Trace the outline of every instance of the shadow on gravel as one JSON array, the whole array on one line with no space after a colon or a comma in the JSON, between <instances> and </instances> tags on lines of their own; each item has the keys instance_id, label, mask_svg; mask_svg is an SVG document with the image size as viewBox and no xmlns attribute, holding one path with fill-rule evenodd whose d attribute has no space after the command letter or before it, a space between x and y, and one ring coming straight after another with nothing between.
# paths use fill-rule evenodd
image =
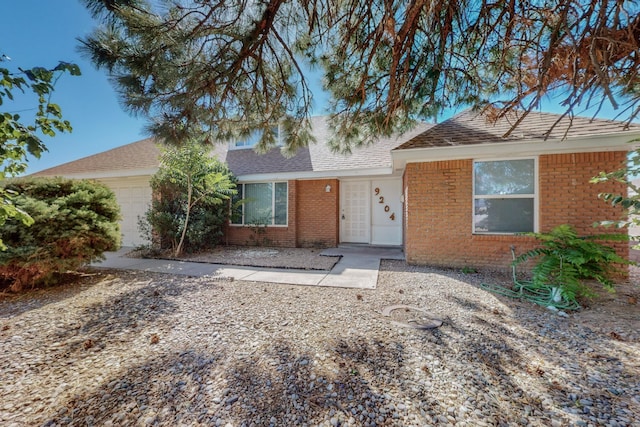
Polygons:
<instances>
[{"instance_id":1,"label":"shadow on gravel","mask_svg":"<svg viewBox=\"0 0 640 427\"><path fill-rule=\"evenodd\" d=\"M132 289L100 300L77 311L77 315L73 317L65 317L63 322L58 325L56 334L52 338L67 344L59 349L63 352L83 351L94 347L98 349L104 346L103 338L109 340L123 332L130 333L143 329L162 319L163 323L173 313L178 309L172 299L183 296L203 286L214 287L216 283L186 280L181 277L164 275L160 278L150 274L148 278L134 275L130 278L121 274L107 286L121 286L126 283Z\"/></svg>"},{"instance_id":2,"label":"shadow on gravel","mask_svg":"<svg viewBox=\"0 0 640 427\"><path fill-rule=\"evenodd\" d=\"M418 333L413 337L422 343L424 363L418 372L406 365L405 342L391 340L384 342L360 336L340 339L312 352L296 349L296 343L282 340L245 354L230 354L222 347L209 350L195 349L155 356L96 385L89 394L74 396L43 425L203 425L248 425L265 426L318 425L328 421L338 426L349 422L353 425L428 425L438 422L447 423L451 409L448 403L434 396L442 396L442 385L435 385L438 394L431 394L431 384L440 381L450 362L462 360L468 369L457 374L456 381L448 384L449 394L464 395L470 410L481 411L468 415L475 420L482 420L492 425L518 425L534 417L542 425L550 425L553 420L565 420L558 414L553 415L542 403L543 397L530 393L526 384L514 374L521 371L548 385L544 396L555 397L556 404L571 405L571 384L548 383L543 370L535 371L534 361L526 360L519 351L504 344L501 335L511 333L495 323L488 332L477 332L450 324L438 330ZM615 397L583 396L601 404L607 409L616 410ZM464 350L450 344L460 336L464 337ZM455 407L456 414L460 414L462 409ZM581 373L575 372L577 382Z\"/></svg>"},{"instance_id":3,"label":"shadow on gravel","mask_svg":"<svg viewBox=\"0 0 640 427\"><path fill-rule=\"evenodd\" d=\"M228 354L222 348L210 352L191 350L156 357L106 380L87 395L76 396L43 425L92 424L134 425L245 425L268 426L318 425L328 421L333 425L429 425L434 422L447 422L448 403L436 399L430 392L430 381L436 381L439 369L446 369L447 357L467 357L470 369L465 376L466 384L450 384L452 393L469 393L470 398L476 399L476 392L496 397L478 405L485 409L475 418L487 420L493 425L514 425L520 421L500 414L514 412L514 405L532 405L531 411L541 411L537 402L520 389L521 403L512 395L510 377L502 365L512 361L511 349L502 349L510 355L499 355L494 350L483 353L483 349L495 347L488 336L478 336L466 355L451 355L445 345L429 354L441 362L439 367L426 364L420 372L407 371L404 344L399 342L382 342L360 337L341 340L318 351L325 354L321 363L317 363L317 354L297 351L293 342L279 341L253 354L241 356ZM500 404L509 404L508 411ZM543 425L547 418L539 417ZM479 345L481 339L490 341Z\"/></svg>"},{"instance_id":4,"label":"shadow on gravel","mask_svg":"<svg viewBox=\"0 0 640 427\"><path fill-rule=\"evenodd\" d=\"M409 389L397 376L402 375L404 352L402 344L374 342L360 338L350 341L340 341L337 346L324 349L330 356L320 364L314 363L314 355L294 350L291 343L279 341L258 354L234 359L222 349L209 353L193 350L156 357L98 385L89 395L77 395L42 425L46 426L75 424L90 425L221 425L225 424L267 426L318 425L326 421L340 426L351 418L352 425L406 425L403 419L414 399L424 399L435 412L446 412L446 407L429 397L428 390L417 387ZM412 421L423 425L430 422L430 417ZM385 392L393 386L392 394Z\"/></svg>"},{"instance_id":5,"label":"shadow on gravel","mask_svg":"<svg viewBox=\"0 0 640 427\"><path fill-rule=\"evenodd\" d=\"M462 381L480 396L490 396L485 406L492 409L485 414L492 425L526 424L527 419L533 417L544 425L550 425L555 421L581 420L585 423L607 424L613 419L630 420L631 407L636 407L640 393L640 376L633 344L627 347L624 338L614 334L593 340L593 331L573 321L530 303L490 294L500 305L452 295L446 296L447 300L456 304L460 310L473 320L458 324L449 317L444 326L423 338L439 346L435 352L444 364L454 354L457 361L461 360L469 367ZM607 356L613 347L627 354L628 359ZM522 413L522 419L506 418L503 414ZM526 347L515 347L506 343L526 343ZM476 286L477 277L466 283L470 286ZM456 280L463 281L460 276L452 275Z\"/></svg>"},{"instance_id":6,"label":"shadow on gravel","mask_svg":"<svg viewBox=\"0 0 640 427\"><path fill-rule=\"evenodd\" d=\"M4 317L17 316L29 311L41 308L49 304L56 303L75 296L98 285L104 279L109 276L109 272L97 272L90 270L73 273L68 273L63 276L58 284L47 287L25 291L20 293L14 293L4 292L0 293L0 317Z\"/></svg>"},{"instance_id":7,"label":"shadow on gravel","mask_svg":"<svg viewBox=\"0 0 640 427\"><path fill-rule=\"evenodd\" d=\"M467 367L464 371L458 373L456 383L451 384L452 393L464 395L470 407L482 408L480 418L492 425L517 425L521 423L527 424L525 415L536 415L542 423L552 421L544 412L540 399L530 393L515 374L526 371L529 362L520 351L507 344L505 338L509 336L514 337L512 332L504 328L499 322L489 324L476 317L476 321L485 322L485 330L459 325L450 318L442 328L425 333L422 338L425 348L429 349L429 362L425 362L425 370L430 377L436 378L449 369L449 365L457 366L461 364ZM469 305L463 302L462 309ZM441 423L445 421L440 414ZM523 418L518 418L517 414L521 414ZM447 414L446 409L441 414Z\"/></svg>"},{"instance_id":8,"label":"shadow on gravel","mask_svg":"<svg viewBox=\"0 0 640 427\"><path fill-rule=\"evenodd\" d=\"M402 361L402 348L387 349L380 344L360 342L339 345L335 371L319 370L313 363L313 355L295 352L287 342L278 342L261 354L255 354L230 366L224 363L229 356L221 349L219 353L207 354L193 350L161 356L121 373L118 377L110 378L90 394L71 399L62 410L45 422L45 426L74 424L153 425L223 425L230 421L235 426L244 421L248 424L263 426L274 425L285 426L305 423L315 425L331 418L345 420L350 417L369 422L375 419L380 425L384 419L400 418L403 410L389 404L410 396L389 396L382 392L384 384L368 384L366 370L393 369L397 365L386 361ZM388 409L381 413L378 408L386 403Z\"/></svg>"},{"instance_id":9,"label":"shadow on gravel","mask_svg":"<svg viewBox=\"0 0 640 427\"><path fill-rule=\"evenodd\" d=\"M628 395L639 391L597 386L605 375L620 380L620 384L640 384L637 374L625 361L607 358L607 342L594 344L588 340L588 331L530 308L515 305L508 308L450 294L444 289L440 295L451 303L451 312L440 329L429 331L407 330L401 334L394 332L383 342L368 335L336 336L313 349L307 343L290 340L257 341L257 348L241 341L237 348L247 353L233 353L217 341L192 342L187 350L158 353L155 347L126 369L112 371L105 379L90 385L89 391L62 402L61 408L51 408L45 425L227 425L285 426L321 424L326 421L334 425L427 425L465 421L470 425L482 421L488 425L527 425L534 418L538 425L569 425L568 413L581 420L590 420L591 413L577 414L571 411L600 411L612 414L630 404ZM84 319L76 330L69 329L63 336L72 341L74 334L96 335L103 334L114 335L125 329L144 326L168 317L176 310L173 298L214 284L176 278L182 285L161 284L152 279L128 291L86 308L76 319ZM416 287L393 295L418 300L424 294ZM566 370L563 383L554 380L554 370ZM457 273L455 279L471 286L479 279L475 276L467 282ZM290 292L310 293L310 289L289 287ZM451 406L451 401L464 402L465 408ZM578 395L586 383L591 391ZM421 364L415 365L416 353ZM367 315L356 310L353 315Z\"/></svg>"}]
</instances>

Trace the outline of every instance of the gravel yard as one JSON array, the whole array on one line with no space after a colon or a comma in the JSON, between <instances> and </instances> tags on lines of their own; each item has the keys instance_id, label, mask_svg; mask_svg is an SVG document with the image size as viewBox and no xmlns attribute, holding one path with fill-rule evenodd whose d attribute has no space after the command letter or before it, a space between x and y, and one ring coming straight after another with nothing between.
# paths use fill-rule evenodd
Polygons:
<instances>
[{"instance_id":1,"label":"gravel yard","mask_svg":"<svg viewBox=\"0 0 640 427\"><path fill-rule=\"evenodd\" d=\"M376 291L280 285L124 271L88 270L76 285L37 291L19 296L4 296L0 303L0 425L106 425L291 426L295 425L410 426L445 425L640 426L640 318L637 285L623 287L616 297L606 297L601 304L564 318L537 306L493 296L477 287L480 282L500 278L413 266L396 261L383 261ZM403 327L381 314L386 307L397 304L416 306L443 320L442 326L431 331Z\"/></svg>"},{"instance_id":2,"label":"gravel yard","mask_svg":"<svg viewBox=\"0 0 640 427\"><path fill-rule=\"evenodd\" d=\"M226 246L222 246L207 252L192 254L186 254L179 258L173 258L169 252L159 256L165 259L178 259L186 261L218 264L261 267L270 267L329 271L341 258L336 256L322 256L323 249L305 248L244 247ZM144 252L133 251L128 256L135 257L143 256Z\"/></svg>"}]
</instances>

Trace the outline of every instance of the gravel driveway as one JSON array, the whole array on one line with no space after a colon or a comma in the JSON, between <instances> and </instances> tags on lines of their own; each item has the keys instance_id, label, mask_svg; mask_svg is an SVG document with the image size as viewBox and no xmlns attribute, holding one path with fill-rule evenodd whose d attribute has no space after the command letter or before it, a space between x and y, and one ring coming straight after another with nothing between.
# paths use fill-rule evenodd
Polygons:
<instances>
[{"instance_id":1,"label":"gravel driveway","mask_svg":"<svg viewBox=\"0 0 640 427\"><path fill-rule=\"evenodd\" d=\"M563 318L536 306L496 297L478 288L479 282L499 279L384 261L376 291L280 285L120 271L91 271L72 287L43 290L18 297L5 297L0 304L0 425L116 425L291 426L295 425L410 426L445 425L640 426L640 331L627 325L638 324L638 306L624 325L590 320L581 314ZM400 326L379 313L394 303L416 306L445 321L440 328L424 331Z\"/></svg>"}]
</instances>

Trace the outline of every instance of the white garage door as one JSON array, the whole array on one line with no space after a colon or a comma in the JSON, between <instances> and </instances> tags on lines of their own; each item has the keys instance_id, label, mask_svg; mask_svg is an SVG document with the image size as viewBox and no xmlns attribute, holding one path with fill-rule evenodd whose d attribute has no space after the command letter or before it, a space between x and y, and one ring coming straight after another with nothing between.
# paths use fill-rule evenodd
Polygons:
<instances>
[{"instance_id":1,"label":"white garage door","mask_svg":"<svg viewBox=\"0 0 640 427\"><path fill-rule=\"evenodd\" d=\"M136 178L108 179L100 180L113 190L121 209L122 220L121 221L122 246L136 246L148 243L140 235L138 224L138 218L143 216L147 210L151 202L151 197L152 193L149 184L149 177L134 177Z\"/></svg>"}]
</instances>

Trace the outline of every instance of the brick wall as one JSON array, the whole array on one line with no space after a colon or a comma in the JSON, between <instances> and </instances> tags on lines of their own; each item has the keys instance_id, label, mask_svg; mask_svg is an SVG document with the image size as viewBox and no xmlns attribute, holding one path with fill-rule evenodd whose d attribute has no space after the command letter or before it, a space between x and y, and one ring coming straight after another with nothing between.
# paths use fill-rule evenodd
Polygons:
<instances>
[{"instance_id":1,"label":"brick wall","mask_svg":"<svg viewBox=\"0 0 640 427\"><path fill-rule=\"evenodd\" d=\"M339 182L335 179L325 180L298 181L298 189L297 208L298 216L297 227L297 247L332 247L337 246L339 237L338 211L339 207ZM325 187L331 185L331 191L327 193Z\"/></svg>"},{"instance_id":2,"label":"brick wall","mask_svg":"<svg viewBox=\"0 0 640 427\"><path fill-rule=\"evenodd\" d=\"M540 223L544 230L549 230L558 225L568 223L574 225L579 233L594 233L593 222L600 220L619 220L622 214L620 210L611 208L610 205L597 198L597 194L603 192L624 192L626 187L612 183L589 184L589 180L603 170L610 171L618 169L622 166L626 158L626 152L601 152L599 153L583 153L539 156L540 180L540 206L546 209L540 209Z\"/></svg>"},{"instance_id":3,"label":"brick wall","mask_svg":"<svg viewBox=\"0 0 640 427\"><path fill-rule=\"evenodd\" d=\"M405 199L405 252L408 263L458 267L482 267L507 268L511 260L510 246L515 245L517 253L521 253L535 246L535 240L529 237L512 235L472 235L472 159L462 160L407 164L404 177ZM625 162L626 152L603 152L539 156L539 219L540 231L545 232L560 224L568 223L576 227L579 233L584 234L598 232L591 226L595 221L621 218L622 210L613 208L596 197L599 192L624 191L624 187L618 184L590 184L588 180L603 170L616 170ZM626 245L616 245L623 256L628 250Z\"/></svg>"},{"instance_id":4,"label":"brick wall","mask_svg":"<svg viewBox=\"0 0 640 427\"><path fill-rule=\"evenodd\" d=\"M328 247L337 245L338 233L338 224L337 215L339 195L339 184L337 180L316 180L306 181L289 180L288 185L288 226L275 226L263 228L258 233L253 227L230 225L226 228L225 243L233 245L256 245L256 244L281 247L322 246ZM325 187L329 183L332 188L331 193L326 193Z\"/></svg>"}]
</instances>

